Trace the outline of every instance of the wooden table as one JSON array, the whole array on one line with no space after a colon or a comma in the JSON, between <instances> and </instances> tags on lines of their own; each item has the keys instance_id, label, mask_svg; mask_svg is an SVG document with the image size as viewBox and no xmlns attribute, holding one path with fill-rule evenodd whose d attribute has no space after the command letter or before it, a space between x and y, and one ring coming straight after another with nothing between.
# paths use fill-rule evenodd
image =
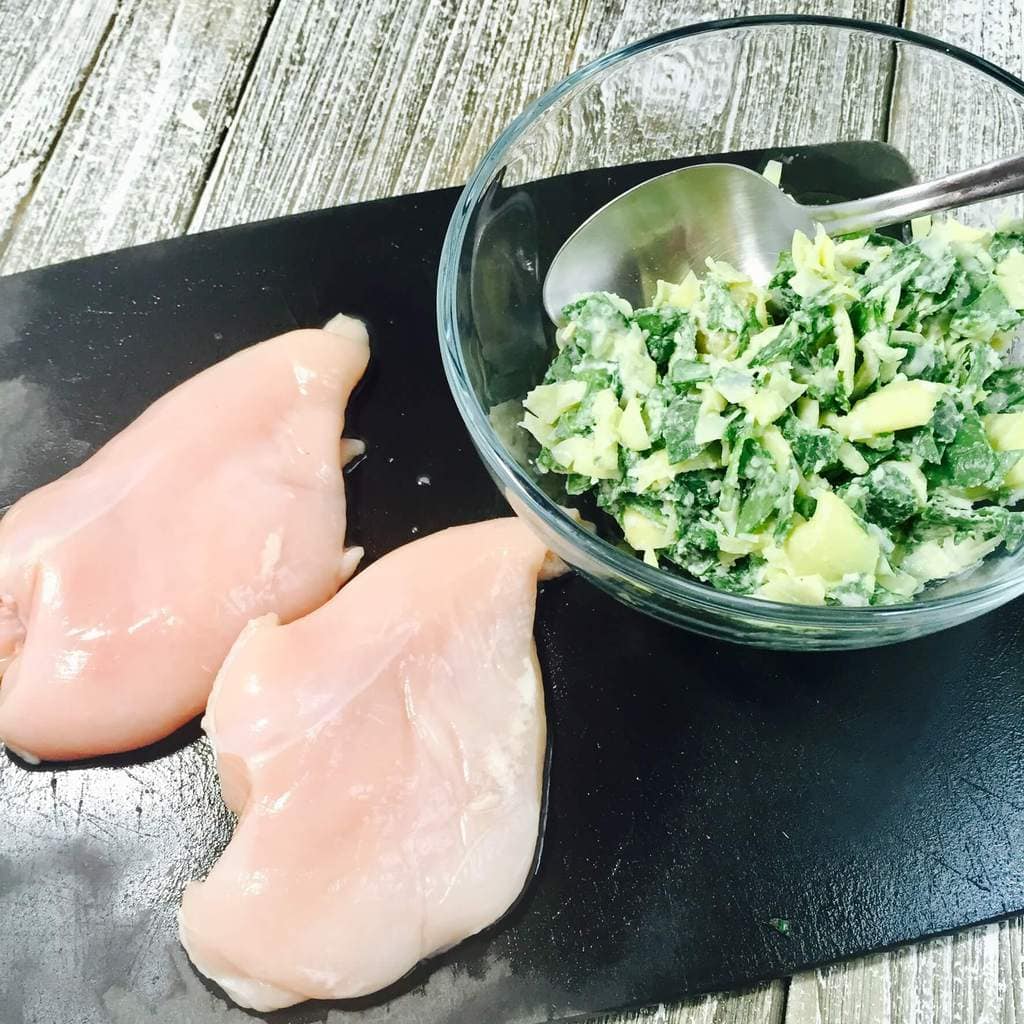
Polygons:
<instances>
[{"instance_id":1,"label":"wooden table","mask_svg":"<svg viewBox=\"0 0 1024 1024\"><path fill-rule=\"evenodd\" d=\"M770 12L827 13L898 23L964 45L1019 75L1024 74L1024 6L1017 0L678 0L332 0L4 0L0 7L0 272L10 272L168 236L368 198L460 183L501 128L530 100L571 69L605 51L670 27L714 17ZM648 1020L671 1024L853 1024L1024 1023L1024 924L1014 920L732 994L608 1019L603 1024ZM923 103L912 114L929 131L940 130Z\"/></svg>"}]
</instances>

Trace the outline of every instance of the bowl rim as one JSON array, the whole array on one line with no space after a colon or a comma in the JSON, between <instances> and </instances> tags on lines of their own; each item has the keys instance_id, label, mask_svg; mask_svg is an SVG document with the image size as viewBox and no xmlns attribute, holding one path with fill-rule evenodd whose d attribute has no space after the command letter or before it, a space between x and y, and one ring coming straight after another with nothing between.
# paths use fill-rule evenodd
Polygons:
<instances>
[{"instance_id":1,"label":"bowl rim","mask_svg":"<svg viewBox=\"0 0 1024 1024\"><path fill-rule=\"evenodd\" d=\"M449 387L474 444L492 475L500 482L511 505L519 502L542 520L569 550L605 568L634 587L686 607L771 620L782 626L829 628L853 632L887 624L888 629L905 621L908 626L936 611L968 611L974 605L989 607L1011 598L1024 588L1024 567L1002 579L942 597L917 597L904 604L859 607L794 605L719 590L671 570L651 566L586 529L537 486L500 441L472 388L460 347L457 314L457 272L472 213L506 152L542 114L575 89L610 68L670 42L723 31L757 27L806 26L845 30L909 43L946 56L984 74L1024 97L1024 81L1001 67L961 47L912 30L873 21L825 15L780 14L743 16L699 22L653 35L600 56L577 69L529 104L492 143L459 195L443 241L438 276L436 314L442 361Z\"/></svg>"}]
</instances>

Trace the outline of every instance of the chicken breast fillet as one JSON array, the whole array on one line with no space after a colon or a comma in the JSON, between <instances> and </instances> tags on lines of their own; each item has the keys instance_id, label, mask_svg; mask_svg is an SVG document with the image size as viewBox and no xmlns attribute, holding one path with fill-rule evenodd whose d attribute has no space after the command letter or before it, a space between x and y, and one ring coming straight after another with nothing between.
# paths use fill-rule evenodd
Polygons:
<instances>
[{"instance_id":1,"label":"chicken breast fillet","mask_svg":"<svg viewBox=\"0 0 1024 1024\"><path fill-rule=\"evenodd\" d=\"M359 553L343 553L346 520L342 468L352 443L341 440L346 402L368 363L367 337L362 323L339 316L324 330L299 330L253 346L204 371L164 396L80 467L17 501L0 523L0 739L29 759L68 760L132 749L164 737L204 709L216 672L241 628L252 618L272 611L285 621L304 615L330 598L354 568Z\"/></svg>"},{"instance_id":2,"label":"chicken breast fillet","mask_svg":"<svg viewBox=\"0 0 1024 1024\"><path fill-rule=\"evenodd\" d=\"M271 615L248 625L218 675L204 723L216 750L225 802L241 816L234 837L204 882L189 884L179 916L181 939L196 966L241 1005L266 1011L311 998L350 998L378 991L405 975L420 960L454 945L500 918L517 899L530 874L539 835L545 743L543 692L533 638L536 581L545 561L545 547L516 519L505 519L447 530L397 549L358 576L324 607L284 627Z\"/></svg>"}]
</instances>

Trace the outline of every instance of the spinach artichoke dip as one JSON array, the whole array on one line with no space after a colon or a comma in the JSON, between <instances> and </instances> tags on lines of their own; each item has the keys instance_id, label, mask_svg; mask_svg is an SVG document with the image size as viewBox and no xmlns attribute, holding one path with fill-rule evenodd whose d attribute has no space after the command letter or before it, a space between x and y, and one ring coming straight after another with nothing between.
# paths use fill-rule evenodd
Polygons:
<instances>
[{"instance_id":1,"label":"spinach artichoke dip","mask_svg":"<svg viewBox=\"0 0 1024 1024\"><path fill-rule=\"evenodd\" d=\"M719 589L802 605L881 605L908 601L927 584L968 570L1001 545L1013 552L1024 539L1024 513L1009 508L1024 495L1024 367L1007 365L1011 336L1024 317L1024 230L982 231L951 220L934 222L915 221L911 243L873 234L830 239L820 227L814 240L797 231L767 287L760 287L724 262L708 260L706 273L672 284L660 280L650 307L637 309L608 292L582 295L563 309L555 356L541 383L525 397L522 425L540 444L536 467L562 476L569 495L592 492L599 507L614 518L626 543L653 566L674 567Z\"/></svg>"}]
</instances>

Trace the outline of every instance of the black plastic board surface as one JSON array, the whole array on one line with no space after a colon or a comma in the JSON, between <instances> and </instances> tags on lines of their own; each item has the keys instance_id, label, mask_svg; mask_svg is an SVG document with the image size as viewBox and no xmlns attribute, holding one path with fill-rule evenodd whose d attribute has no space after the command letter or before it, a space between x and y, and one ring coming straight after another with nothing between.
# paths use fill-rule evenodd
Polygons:
<instances>
[{"instance_id":1,"label":"black plastic board surface","mask_svg":"<svg viewBox=\"0 0 1024 1024\"><path fill-rule=\"evenodd\" d=\"M527 1024L725 989L1024 909L1023 637L1020 603L937 637L872 652L808 655L768 653L712 642L648 621L573 577L543 587L536 626L553 744L549 811L539 872L515 910L495 927L420 968L384 995L341 1006L309 1004L268 1016L274 1021L386 1024ZM80 461L171 386L237 348L297 325L317 325L341 309L368 320L374 353L368 378L351 405L348 433L366 439L370 454L349 476L350 536L372 559L419 534L507 511L470 446L445 384L437 350L433 297L441 239L458 193L450 190L320 212L142 247L0 280L0 508ZM5 1024L135 1024L144 1019L202 1024L249 1019L193 972L176 941L174 915L184 882L205 872L231 832L208 749L194 725L153 750L99 764L49 771L0 757L0 1023ZM878 146L814 150L790 164L785 178L795 190L854 196L902 183L903 164ZM648 167L599 172L536 186L564 193L564 225L546 225L551 245L601 202L659 169ZM730 158L761 167L764 153ZM785 936L768 924L772 918L790 922Z\"/></svg>"}]
</instances>

